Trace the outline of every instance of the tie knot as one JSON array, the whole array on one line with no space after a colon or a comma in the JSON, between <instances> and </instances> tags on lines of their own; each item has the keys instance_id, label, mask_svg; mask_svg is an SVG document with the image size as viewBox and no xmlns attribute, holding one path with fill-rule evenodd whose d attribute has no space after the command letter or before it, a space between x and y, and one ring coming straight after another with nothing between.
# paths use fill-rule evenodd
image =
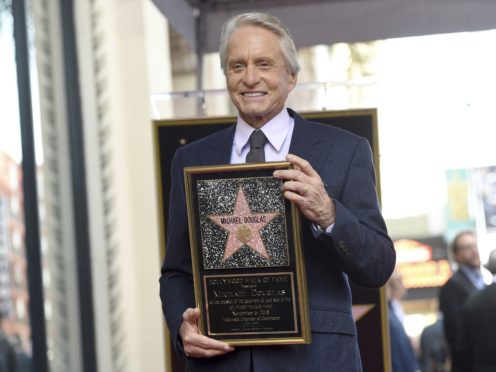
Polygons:
<instances>
[{"instance_id":1,"label":"tie knot","mask_svg":"<svg viewBox=\"0 0 496 372\"><path fill-rule=\"evenodd\" d=\"M250 136L250 146L253 148L260 148L264 146L266 140L266 136L264 135L263 131L259 130L254 130Z\"/></svg>"}]
</instances>

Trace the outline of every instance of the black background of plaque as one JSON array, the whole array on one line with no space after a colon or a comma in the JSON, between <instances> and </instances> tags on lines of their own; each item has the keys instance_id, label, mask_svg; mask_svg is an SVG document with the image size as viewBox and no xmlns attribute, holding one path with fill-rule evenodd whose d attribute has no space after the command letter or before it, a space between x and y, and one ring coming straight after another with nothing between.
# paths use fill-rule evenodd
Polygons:
<instances>
[{"instance_id":1,"label":"black background of plaque","mask_svg":"<svg viewBox=\"0 0 496 372\"><path fill-rule=\"evenodd\" d=\"M223 118L180 120L163 120L154 122L155 137L158 145L156 157L158 162L159 174L161 185L160 190L162 202L160 218L162 222L163 236L166 237L166 225L169 202L170 184L170 166L174 153L182 143L188 143L235 124L236 117L221 117ZM381 299L379 290L360 287L350 282L352 293L353 304L374 304L374 308L365 316L356 323L362 363L364 372L390 371L390 356L387 318L383 319L381 315L381 309L386 305ZM373 153L377 151L377 134L374 130L375 115L372 110L347 110L343 111L326 111L300 114L306 119L331 125L351 132L367 139L372 147ZM169 353L172 358L173 372L181 372L185 370L184 362L173 352ZM162 256L165 251L165 241L162 241Z\"/></svg>"},{"instance_id":2,"label":"black background of plaque","mask_svg":"<svg viewBox=\"0 0 496 372\"><path fill-rule=\"evenodd\" d=\"M265 267L253 268L255 267L236 269L237 268L217 269L212 269L204 270L203 262L201 229L199 225L199 212L197 188L197 181L221 179L260 177L271 177L275 167L268 169L263 169L243 171L233 171L213 173L197 173L191 174L191 181L193 202L195 217L195 221L198 223L195 228L197 245L196 252L199 262L199 267L200 281L202 288L204 285L204 275L225 275L227 271L231 274L262 274L260 273L272 274L290 272L295 273L293 278L294 282L294 289L295 313L297 320L298 333L287 333L256 335L257 339L270 338L301 337L302 335L299 306L299 294L296 279L296 261L294 251L294 238L291 233L287 237L288 241L289 259L289 266ZM293 231L293 222L291 218L291 205L289 201L284 199L286 219L286 231ZM253 338L253 335L234 335L216 335L215 339L246 339ZM203 304L202 313L206 314L206 306L205 291L202 290L202 302ZM204 334L207 334L207 325L205 319L205 325Z\"/></svg>"}]
</instances>

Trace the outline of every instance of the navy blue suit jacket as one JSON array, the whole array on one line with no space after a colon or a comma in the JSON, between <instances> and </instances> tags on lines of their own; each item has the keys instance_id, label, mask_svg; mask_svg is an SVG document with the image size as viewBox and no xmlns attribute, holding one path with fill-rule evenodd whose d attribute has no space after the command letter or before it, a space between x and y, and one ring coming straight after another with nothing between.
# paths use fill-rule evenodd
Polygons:
<instances>
[{"instance_id":1,"label":"navy blue suit jacket","mask_svg":"<svg viewBox=\"0 0 496 372\"><path fill-rule=\"evenodd\" d=\"M390 341L391 347L392 369L393 372L415 372L419 369L417 360L410 340L404 328L404 327L390 303L388 304L389 310L389 321Z\"/></svg>"},{"instance_id":2,"label":"navy blue suit jacket","mask_svg":"<svg viewBox=\"0 0 496 372\"><path fill-rule=\"evenodd\" d=\"M458 372L462 371L462 363L463 363L461 342L462 342L461 332L462 326L462 309L468 299L478 292L478 290L466 274L462 270L458 269L445 284L441 288L439 294L439 307L444 316L444 331L451 357L451 366L452 372Z\"/></svg>"},{"instance_id":3,"label":"navy blue suit jacket","mask_svg":"<svg viewBox=\"0 0 496 372\"><path fill-rule=\"evenodd\" d=\"M444 330L450 351L454 353L460 350L459 344L460 340L461 320L462 309L466 301L473 295L478 292L477 288L462 270L457 270L445 284L441 288L439 294L439 307L444 316Z\"/></svg>"},{"instance_id":4,"label":"navy blue suit jacket","mask_svg":"<svg viewBox=\"0 0 496 372\"><path fill-rule=\"evenodd\" d=\"M467 301L462 311L461 352L463 359L463 372L492 372L496 371L496 344L495 340L496 330L496 283L493 283L476 294Z\"/></svg>"},{"instance_id":5,"label":"navy blue suit jacket","mask_svg":"<svg viewBox=\"0 0 496 372\"><path fill-rule=\"evenodd\" d=\"M251 362L255 371L361 371L361 366L356 335L356 330L351 311L351 294L348 280L365 287L380 287L386 282L394 268L395 252L379 209L375 186L375 178L371 150L367 141L363 138L330 126L305 120L289 109L295 123L289 152L308 160L320 175L330 196L334 199L336 207L336 221L331 236L322 233L317 239L312 232L309 221L302 219L302 245L305 257L312 335L312 344L304 345L240 347L231 353L210 359L187 358L188 371L248 371ZM235 125L178 149L173 159L171 173L172 178L170 206L168 218L166 254L160 280L160 293L166 320L177 350L181 353L182 347L178 333L184 311L189 307L195 307L184 184L183 168L187 166L226 164L230 162Z\"/></svg>"}]
</instances>

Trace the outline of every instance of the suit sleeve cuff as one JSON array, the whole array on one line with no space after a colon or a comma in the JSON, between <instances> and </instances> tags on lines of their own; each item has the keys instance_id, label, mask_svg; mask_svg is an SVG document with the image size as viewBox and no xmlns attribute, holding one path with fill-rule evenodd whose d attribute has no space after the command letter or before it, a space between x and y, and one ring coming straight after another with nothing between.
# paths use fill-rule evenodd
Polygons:
<instances>
[{"instance_id":1,"label":"suit sleeve cuff","mask_svg":"<svg viewBox=\"0 0 496 372\"><path fill-rule=\"evenodd\" d=\"M323 234L329 235L330 236L334 227L335 224L332 224L328 226L325 230L319 225L312 221L311 224L312 229L311 229L314 236L315 237L317 237Z\"/></svg>"}]
</instances>

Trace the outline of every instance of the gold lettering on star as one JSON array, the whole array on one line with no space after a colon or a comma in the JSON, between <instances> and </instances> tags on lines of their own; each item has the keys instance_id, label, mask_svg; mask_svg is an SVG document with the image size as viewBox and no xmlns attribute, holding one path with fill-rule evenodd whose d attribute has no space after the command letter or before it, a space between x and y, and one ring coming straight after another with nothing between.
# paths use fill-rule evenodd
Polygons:
<instances>
[{"instance_id":1,"label":"gold lettering on star","mask_svg":"<svg viewBox=\"0 0 496 372\"><path fill-rule=\"evenodd\" d=\"M267 213L252 213L245 196L242 186L240 186L237 193L234 211L231 215L224 215L220 216L212 215L208 216L208 218L228 232L228 237L223 256L222 262L226 261L244 245L246 245L254 251L266 259L270 259L269 255L263 242L260 231L264 227L279 214L279 212Z\"/></svg>"}]
</instances>

